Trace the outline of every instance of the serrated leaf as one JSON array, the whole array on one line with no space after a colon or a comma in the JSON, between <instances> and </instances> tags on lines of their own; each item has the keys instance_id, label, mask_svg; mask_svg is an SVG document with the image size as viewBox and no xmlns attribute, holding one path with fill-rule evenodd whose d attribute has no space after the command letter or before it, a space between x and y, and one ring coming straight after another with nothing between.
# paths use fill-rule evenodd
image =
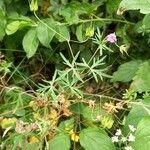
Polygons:
<instances>
[{"instance_id":1,"label":"serrated leaf","mask_svg":"<svg viewBox=\"0 0 150 150\"><path fill-rule=\"evenodd\" d=\"M61 133L57 135L53 138L53 139L49 141L49 149L52 150L70 150L71 142L70 143L70 138L68 134Z\"/></svg>"},{"instance_id":2,"label":"serrated leaf","mask_svg":"<svg viewBox=\"0 0 150 150\"><path fill-rule=\"evenodd\" d=\"M37 36L37 33L36 28L33 28L29 30L25 35L23 39L23 42L22 42L24 50L25 51L28 58L31 58L36 53L39 43Z\"/></svg>"},{"instance_id":3,"label":"serrated leaf","mask_svg":"<svg viewBox=\"0 0 150 150\"><path fill-rule=\"evenodd\" d=\"M86 128L88 129L84 129L80 132L79 137L81 146L86 150L115 150L115 147L111 140L108 136L105 131L97 129L98 128Z\"/></svg>"},{"instance_id":4,"label":"serrated leaf","mask_svg":"<svg viewBox=\"0 0 150 150\"><path fill-rule=\"evenodd\" d=\"M114 82L119 81L124 82L128 82L132 80L132 79L135 75L139 67L142 62L141 60L136 60L128 62L127 62L119 66L118 70L117 71L113 73L113 76L111 81Z\"/></svg>"},{"instance_id":5,"label":"serrated leaf","mask_svg":"<svg viewBox=\"0 0 150 150\"><path fill-rule=\"evenodd\" d=\"M150 64L148 62L144 62L139 68L139 69L136 73L135 78L134 76L133 81L130 87L131 89L137 92L141 92L150 91L150 72L149 74L150 68Z\"/></svg>"},{"instance_id":6,"label":"serrated leaf","mask_svg":"<svg viewBox=\"0 0 150 150\"><path fill-rule=\"evenodd\" d=\"M122 0L119 6L120 11L121 10L125 9L123 10L140 10L140 13L147 14L149 14L150 12L150 0Z\"/></svg>"},{"instance_id":7,"label":"serrated leaf","mask_svg":"<svg viewBox=\"0 0 150 150\"><path fill-rule=\"evenodd\" d=\"M50 29L51 28L54 28L54 24L52 23L51 19L47 20L49 19L45 20L44 21L45 24L44 24L40 22L38 25L37 30L37 34L38 38L42 45L46 46L44 47L49 47L49 45L55 34L55 32ZM48 26L50 27L49 29Z\"/></svg>"},{"instance_id":8,"label":"serrated leaf","mask_svg":"<svg viewBox=\"0 0 150 150\"><path fill-rule=\"evenodd\" d=\"M135 105L134 103L131 110L128 115L126 119L125 126L123 128L124 133L127 135L129 132L128 124L129 125L135 125L133 126L137 127L137 125L142 118L146 116L149 116L150 114L149 115L150 109L150 97L145 98L143 101L140 102L136 102Z\"/></svg>"},{"instance_id":9,"label":"serrated leaf","mask_svg":"<svg viewBox=\"0 0 150 150\"><path fill-rule=\"evenodd\" d=\"M150 147L150 116L146 117L145 117L139 122L135 135L135 142L132 142L131 145L134 150L148 150Z\"/></svg>"}]
</instances>

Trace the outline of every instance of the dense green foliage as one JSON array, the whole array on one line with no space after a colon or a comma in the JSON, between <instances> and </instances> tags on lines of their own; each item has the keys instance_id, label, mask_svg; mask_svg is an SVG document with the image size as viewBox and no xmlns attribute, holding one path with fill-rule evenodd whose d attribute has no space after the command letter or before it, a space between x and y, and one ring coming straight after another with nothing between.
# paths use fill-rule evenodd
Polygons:
<instances>
[{"instance_id":1,"label":"dense green foliage","mask_svg":"<svg viewBox=\"0 0 150 150\"><path fill-rule=\"evenodd\" d=\"M150 146L150 73L150 62L149 58L150 54L150 0L49 0L30 0L26 1L18 0L1 0L0 5L0 105L0 149L9 150L41 150L45 149L52 150L123 150L148 150Z\"/></svg>"}]
</instances>

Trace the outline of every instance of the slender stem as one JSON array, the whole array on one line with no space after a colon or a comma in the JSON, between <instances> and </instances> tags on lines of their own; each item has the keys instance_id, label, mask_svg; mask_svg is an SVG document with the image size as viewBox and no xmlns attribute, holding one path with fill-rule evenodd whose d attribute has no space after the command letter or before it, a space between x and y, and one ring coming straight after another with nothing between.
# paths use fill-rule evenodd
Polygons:
<instances>
[{"instance_id":1,"label":"slender stem","mask_svg":"<svg viewBox=\"0 0 150 150\"><path fill-rule=\"evenodd\" d=\"M82 23L93 22L105 21L106 22L112 21L113 22L118 22L132 25L135 25L135 23L123 20L116 19L102 18L96 17L96 19L87 19L78 21L78 23ZM62 23L59 25L69 25L69 23Z\"/></svg>"}]
</instances>

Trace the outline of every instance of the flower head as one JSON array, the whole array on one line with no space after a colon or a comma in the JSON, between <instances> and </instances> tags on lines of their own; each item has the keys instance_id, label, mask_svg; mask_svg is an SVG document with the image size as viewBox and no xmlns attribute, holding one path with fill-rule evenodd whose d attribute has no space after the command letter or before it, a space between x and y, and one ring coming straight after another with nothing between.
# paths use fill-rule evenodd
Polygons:
<instances>
[{"instance_id":1,"label":"flower head","mask_svg":"<svg viewBox=\"0 0 150 150\"><path fill-rule=\"evenodd\" d=\"M106 41L111 43L115 43L117 40L116 34L114 33L110 33L110 34L106 36Z\"/></svg>"},{"instance_id":2,"label":"flower head","mask_svg":"<svg viewBox=\"0 0 150 150\"><path fill-rule=\"evenodd\" d=\"M135 132L136 130L136 129L133 125L129 125L129 127L130 131Z\"/></svg>"},{"instance_id":3,"label":"flower head","mask_svg":"<svg viewBox=\"0 0 150 150\"><path fill-rule=\"evenodd\" d=\"M126 150L132 150L134 149L130 146L126 146L125 149Z\"/></svg>"},{"instance_id":4,"label":"flower head","mask_svg":"<svg viewBox=\"0 0 150 150\"><path fill-rule=\"evenodd\" d=\"M118 142L119 141L118 136L114 136L111 138L113 143L116 142Z\"/></svg>"},{"instance_id":5,"label":"flower head","mask_svg":"<svg viewBox=\"0 0 150 150\"><path fill-rule=\"evenodd\" d=\"M127 140L127 138L126 137L122 137L121 140L122 142L126 142Z\"/></svg>"},{"instance_id":6,"label":"flower head","mask_svg":"<svg viewBox=\"0 0 150 150\"><path fill-rule=\"evenodd\" d=\"M134 142L135 140L135 136L133 136L132 132L128 137L128 141L130 141Z\"/></svg>"},{"instance_id":7,"label":"flower head","mask_svg":"<svg viewBox=\"0 0 150 150\"><path fill-rule=\"evenodd\" d=\"M122 133L120 129L117 129L116 133L114 134L117 136L121 135Z\"/></svg>"}]
</instances>

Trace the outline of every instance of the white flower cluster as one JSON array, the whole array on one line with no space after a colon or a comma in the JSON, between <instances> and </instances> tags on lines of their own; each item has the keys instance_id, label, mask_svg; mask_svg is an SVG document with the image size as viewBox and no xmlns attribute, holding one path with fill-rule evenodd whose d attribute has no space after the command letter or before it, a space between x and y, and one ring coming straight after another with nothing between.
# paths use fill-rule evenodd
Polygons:
<instances>
[{"instance_id":1,"label":"white flower cluster","mask_svg":"<svg viewBox=\"0 0 150 150\"><path fill-rule=\"evenodd\" d=\"M115 134L112 138L112 142L115 143L119 143L117 142L124 144L122 145L126 145L126 147L124 147L124 150L133 150L133 148L127 144L129 143L127 142L134 142L135 140L135 136L133 134L136 130L136 129L133 125L129 125L130 132L129 133L126 137L124 136L123 135L121 129L117 129Z\"/></svg>"}]
</instances>

